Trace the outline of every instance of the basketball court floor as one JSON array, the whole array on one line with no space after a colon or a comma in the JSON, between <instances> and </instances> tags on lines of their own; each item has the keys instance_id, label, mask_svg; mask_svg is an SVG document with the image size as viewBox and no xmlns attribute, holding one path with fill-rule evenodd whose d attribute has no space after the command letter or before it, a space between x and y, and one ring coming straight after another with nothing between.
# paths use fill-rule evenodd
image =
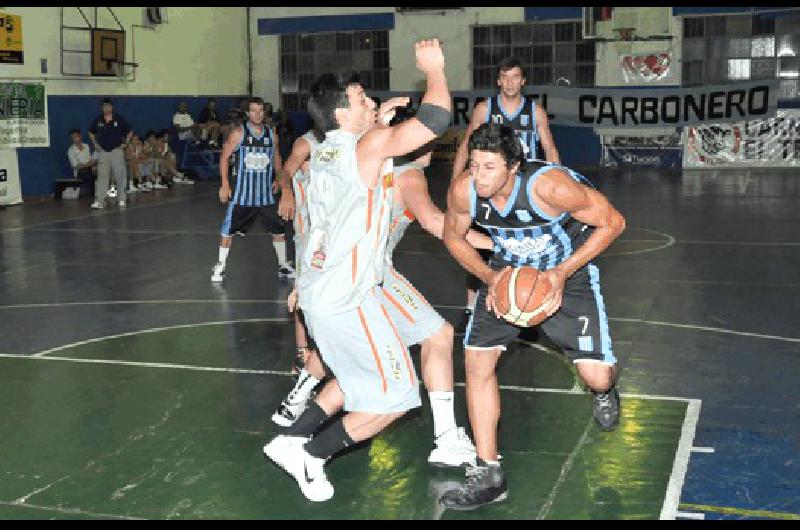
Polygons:
<instances>
[{"instance_id":1,"label":"basketball court floor","mask_svg":"<svg viewBox=\"0 0 800 530\"><path fill-rule=\"evenodd\" d=\"M132 198L127 209L90 212L83 201L29 203L0 211L0 459L0 518L373 519L755 519L800 519L800 428L797 383L800 372L800 243L798 239L800 174L792 170L714 171L585 171L626 217L628 228L618 242L597 260L616 354L621 366L622 419L616 432L600 432L591 417L590 398L576 382L573 369L545 338L529 331L500 362L502 408L500 441L510 492L508 501L470 512L443 511L436 497L464 477L461 471L430 468L425 461L433 440L428 401L377 437L334 459L326 469L336 492L331 502L306 502L294 480L264 458L260 449L278 430L268 419L292 383L289 371L295 341L285 301L290 285L278 279L272 247L262 227L234 241L223 286L209 282L223 212L215 181ZM439 242L413 226L400 246L395 264L448 320L457 322L464 302L464 273ZM457 418L465 426L463 354L459 341L455 349ZM442 205L449 169L429 171L432 194Z\"/></svg>"}]
</instances>

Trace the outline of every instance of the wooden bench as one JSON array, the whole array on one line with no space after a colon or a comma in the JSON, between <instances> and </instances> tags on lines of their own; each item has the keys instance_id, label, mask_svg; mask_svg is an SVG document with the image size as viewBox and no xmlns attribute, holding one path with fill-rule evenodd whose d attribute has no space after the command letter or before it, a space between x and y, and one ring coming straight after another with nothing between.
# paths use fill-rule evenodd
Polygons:
<instances>
[{"instance_id":1,"label":"wooden bench","mask_svg":"<svg viewBox=\"0 0 800 530\"><path fill-rule=\"evenodd\" d=\"M66 188L71 187L75 187L80 188L81 180L76 178L64 178L60 179L56 179L54 182L55 187L54 192L54 200L61 200L63 192Z\"/></svg>"}]
</instances>

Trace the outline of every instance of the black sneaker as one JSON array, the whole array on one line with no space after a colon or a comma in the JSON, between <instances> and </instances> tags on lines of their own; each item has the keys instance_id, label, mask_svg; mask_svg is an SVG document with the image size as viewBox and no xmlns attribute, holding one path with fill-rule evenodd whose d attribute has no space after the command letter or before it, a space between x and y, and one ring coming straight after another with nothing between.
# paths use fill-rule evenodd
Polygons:
<instances>
[{"instance_id":1,"label":"black sneaker","mask_svg":"<svg viewBox=\"0 0 800 530\"><path fill-rule=\"evenodd\" d=\"M457 489L447 491L441 498L439 502L445 509L462 510L472 510L487 504L503 501L508 497L507 485L503 471L500 466L489 466L483 459L478 458L475 465L468 468L466 474L468 479Z\"/></svg>"},{"instance_id":2,"label":"black sneaker","mask_svg":"<svg viewBox=\"0 0 800 530\"><path fill-rule=\"evenodd\" d=\"M472 309L465 309L462 318L456 326L455 325L454 331L455 335L464 335L465 333L472 315Z\"/></svg>"},{"instance_id":3,"label":"black sneaker","mask_svg":"<svg viewBox=\"0 0 800 530\"><path fill-rule=\"evenodd\" d=\"M278 274L279 278L284 279L290 279L295 278L295 272L294 268L292 264L287 262L280 266L279 267Z\"/></svg>"},{"instance_id":4,"label":"black sneaker","mask_svg":"<svg viewBox=\"0 0 800 530\"><path fill-rule=\"evenodd\" d=\"M619 422L620 406L619 396L615 385L605 392L593 392L593 415L600 429L604 431L613 431Z\"/></svg>"}]
</instances>

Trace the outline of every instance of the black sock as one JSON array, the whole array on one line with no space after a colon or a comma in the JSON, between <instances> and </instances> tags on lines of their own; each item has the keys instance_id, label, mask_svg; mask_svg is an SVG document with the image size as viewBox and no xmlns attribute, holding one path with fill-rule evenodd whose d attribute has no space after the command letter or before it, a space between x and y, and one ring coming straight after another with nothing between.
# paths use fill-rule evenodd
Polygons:
<instances>
[{"instance_id":1,"label":"black sock","mask_svg":"<svg viewBox=\"0 0 800 530\"><path fill-rule=\"evenodd\" d=\"M345 430L343 423L343 419L339 419L332 424L304 445L305 450L311 455L318 458L327 459L339 451L355 443Z\"/></svg>"},{"instance_id":2,"label":"black sock","mask_svg":"<svg viewBox=\"0 0 800 530\"><path fill-rule=\"evenodd\" d=\"M328 420L328 416L325 412L316 402L312 402L308 407L301 415L296 422L285 431L285 435L295 436L309 437L316 432L319 427Z\"/></svg>"}]
</instances>

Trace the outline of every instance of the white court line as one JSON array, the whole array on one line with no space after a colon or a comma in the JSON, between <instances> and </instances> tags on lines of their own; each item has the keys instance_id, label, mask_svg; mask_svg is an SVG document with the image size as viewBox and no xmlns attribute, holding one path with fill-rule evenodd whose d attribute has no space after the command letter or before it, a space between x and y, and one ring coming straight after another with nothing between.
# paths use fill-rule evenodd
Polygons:
<instances>
[{"instance_id":1,"label":"white court line","mask_svg":"<svg viewBox=\"0 0 800 530\"><path fill-rule=\"evenodd\" d=\"M154 328L152 328L119 334L100 337L95 338L64 345L46 350L31 355L28 357L40 358L51 353L78 346L117 338L155 332L175 329L195 327L205 325L217 325L230 323L253 322L288 322L294 320L287 318L252 318L250 319L243 319L219 321L194 323Z\"/></svg>"},{"instance_id":2,"label":"white court line","mask_svg":"<svg viewBox=\"0 0 800 530\"><path fill-rule=\"evenodd\" d=\"M690 450L694 440L702 401L694 399L689 402L672 470L659 520L675 520L690 457Z\"/></svg>"},{"instance_id":3,"label":"white court line","mask_svg":"<svg viewBox=\"0 0 800 530\"><path fill-rule=\"evenodd\" d=\"M713 447L692 447L690 452L703 453L715 453L715 448Z\"/></svg>"},{"instance_id":4,"label":"white court line","mask_svg":"<svg viewBox=\"0 0 800 530\"><path fill-rule=\"evenodd\" d=\"M565 480L568 473L571 469L575 458L580 450L583 446L588 438L589 433L593 423L593 418L590 418L586 425L585 429L575 447L562 466L559 476L546 501L541 508L536 518L538 520L543 520L549 513L558 491Z\"/></svg>"},{"instance_id":5,"label":"white court line","mask_svg":"<svg viewBox=\"0 0 800 530\"><path fill-rule=\"evenodd\" d=\"M159 304L227 304L231 303L252 304L273 304L286 305L286 299L271 300L267 299L237 299L233 300L211 299L181 299L179 300L130 300L108 301L65 302L57 303L42 303L20 304L0 306L0 310L11 309L43 308L54 307L91 306L100 305L136 305Z\"/></svg>"},{"instance_id":6,"label":"white court line","mask_svg":"<svg viewBox=\"0 0 800 530\"><path fill-rule=\"evenodd\" d=\"M618 318L610 317L609 320L613 321L637 323L652 325L672 327L686 329L690 329L742 336L775 340L789 342L800 343L800 338L788 337L779 336L737 331L721 328L686 324L682 324L658 321L650 321L641 319L623 318Z\"/></svg>"},{"instance_id":7,"label":"white court line","mask_svg":"<svg viewBox=\"0 0 800 530\"><path fill-rule=\"evenodd\" d=\"M705 514L701 513L686 512L682 511L676 512L676 517L682 519L705 520Z\"/></svg>"},{"instance_id":8,"label":"white court line","mask_svg":"<svg viewBox=\"0 0 800 530\"><path fill-rule=\"evenodd\" d=\"M194 371L219 372L249 374L268 375L291 376L292 372L286 371L244 369L190 365L170 363L160 363L106 359L73 358L67 357L38 357L33 355L13 354L0 354L0 358L31 359L51 361L59 361L92 364L98 364L119 365L150 368L159 368L180 369Z\"/></svg>"},{"instance_id":9,"label":"white court line","mask_svg":"<svg viewBox=\"0 0 800 530\"><path fill-rule=\"evenodd\" d=\"M75 508L53 507L14 502L0 501L0 505L28 508L45 511L55 512L66 515L84 515L104 518L108 518L128 520L146 520L138 517L99 513L87 511Z\"/></svg>"},{"instance_id":10,"label":"white court line","mask_svg":"<svg viewBox=\"0 0 800 530\"><path fill-rule=\"evenodd\" d=\"M120 213L124 210L107 208L106 211L94 212L90 214L47 222L21 227L0 230L1 233L21 231L33 228L75 220L87 219L116 213ZM190 196L172 200L166 200L158 202L136 206L134 205L126 207L124 211L129 211L157 206L168 205L191 200L195 198L208 196L217 194L211 193L198 193Z\"/></svg>"},{"instance_id":11,"label":"white court line","mask_svg":"<svg viewBox=\"0 0 800 530\"><path fill-rule=\"evenodd\" d=\"M124 230L102 229L76 229L66 228L62 229L56 228L49 228L47 229L29 229L33 232L48 232L87 233L116 234L121 235L138 234L177 235L219 235L219 230L207 232L188 230Z\"/></svg>"}]
</instances>

